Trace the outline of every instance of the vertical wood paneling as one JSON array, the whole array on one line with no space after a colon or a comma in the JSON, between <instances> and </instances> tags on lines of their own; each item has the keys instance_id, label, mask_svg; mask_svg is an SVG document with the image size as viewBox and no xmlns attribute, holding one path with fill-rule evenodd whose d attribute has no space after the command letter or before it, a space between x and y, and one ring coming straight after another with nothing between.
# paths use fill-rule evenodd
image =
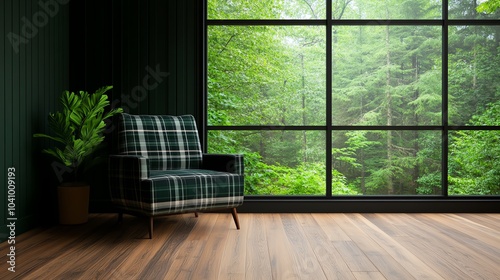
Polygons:
<instances>
[{"instance_id":1,"label":"vertical wood paneling","mask_svg":"<svg viewBox=\"0 0 500 280\"><path fill-rule=\"evenodd\" d=\"M122 100L124 106L128 107L130 113L140 113L140 103L133 99L132 92L133 87L137 84L138 77L139 61L139 28L140 18L138 13L139 3L137 2L124 2L123 5L122 30L123 45L122 46L124 59L122 63L123 75L123 93L126 98L128 98L128 101Z\"/></svg>"},{"instance_id":2,"label":"vertical wood paneling","mask_svg":"<svg viewBox=\"0 0 500 280\"><path fill-rule=\"evenodd\" d=\"M156 0L152 0L148 7L148 28L146 31L148 34L149 41L152 42L147 46L148 50L147 65L150 67L155 68L155 65L160 62L158 47L160 43L158 35L157 37L158 25L157 21L158 17L158 6L161 4ZM156 95L156 102L152 102L152 98L147 99L150 114L158 114L155 112L159 112L160 103L162 102L162 97L159 91L159 85L154 87L152 86L147 88L147 95Z\"/></svg>"},{"instance_id":3,"label":"vertical wood paneling","mask_svg":"<svg viewBox=\"0 0 500 280\"><path fill-rule=\"evenodd\" d=\"M186 81L186 93L192 93L190 94L186 94L185 105L186 103L186 112L196 112L196 103L192 101L198 98L192 99L197 96L196 83L196 68L197 49L196 38L197 38L196 33L197 32L196 25L196 9L192 9L188 10L186 6L185 13L185 17L186 19L184 23L186 27L185 31L186 37L185 49L187 50L186 55L186 75L185 73Z\"/></svg>"},{"instance_id":4,"label":"vertical wood paneling","mask_svg":"<svg viewBox=\"0 0 500 280\"><path fill-rule=\"evenodd\" d=\"M167 35L168 37L166 53L167 51L167 67L170 74L168 81L168 92L167 111L171 114L178 114L177 108L181 106L178 102L177 97L179 93L177 86L178 75L180 74L177 67L177 45L178 47L177 41L178 37L177 18L178 12L177 7L178 1L168 1L167 18Z\"/></svg>"},{"instance_id":5,"label":"vertical wood paneling","mask_svg":"<svg viewBox=\"0 0 500 280\"><path fill-rule=\"evenodd\" d=\"M200 107L197 103L201 100L198 92L200 79L197 75L197 64L201 63L198 54L199 44L196 24L198 15L196 5L202 5L197 1L170 1L151 0L127 2L114 1L110 11L104 8L113 17L112 21L115 25L108 37L113 39L113 43L103 45L103 49L99 50L87 47L87 57L84 67L91 65L95 58L100 56L99 52L107 52L106 47L112 46L112 57L118 59L111 66L105 65L112 73L115 88L119 88L122 105L129 113L144 114L186 114L201 115L198 111ZM103 14L96 11L95 7L103 8L101 4L96 1L86 1L87 27L91 20L103 27L110 23ZM151 73L146 71L146 67L165 73L169 73L167 77L163 77L156 85L154 77L145 80ZM97 79L91 69L84 69L86 79ZM96 39L86 33L87 45L97 44ZM155 86L148 87L145 81Z\"/></svg>"},{"instance_id":6,"label":"vertical wood paneling","mask_svg":"<svg viewBox=\"0 0 500 280\"><path fill-rule=\"evenodd\" d=\"M74 90L86 90L93 93L96 89L106 85L112 85L112 36L112 16L111 18L112 5L112 1L98 1L99 9L95 9L94 1L85 1L85 11L84 20L87 26L84 26L85 34L80 40L84 43L85 49L79 50L79 52L83 52L89 54L89 58L85 60L83 65L90 75L84 75L86 83L79 88L74 88ZM79 21L76 25L82 25ZM95 20L96 18L102 20Z\"/></svg>"},{"instance_id":7,"label":"vertical wood paneling","mask_svg":"<svg viewBox=\"0 0 500 280\"><path fill-rule=\"evenodd\" d=\"M11 130L10 134L11 144L8 146L12 148L11 163L12 166L16 167L16 188L18 201L23 201L22 196L26 193L20 181L20 177L25 176L21 161L20 160L20 154L19 137L20 133L19 128L20 124L19 113L19 95L22 94L20 90L20 82L21 64L20 57L23 52L25 52L25 44L20 44L18 52L13 52L11 57L12 75L11 93L10 114L8 117L8 121L10 124ZM19 5L20 1L14 1L12 7L12 13L13 17L12 24L12 29L15 34L21 34L20 29L20 23L19 19L21 18ZM17 207L17 215L22 216L25 209Z\"/></svg>"},{"instance_id":8,"label":"vertical wood paneling","mask_svg":"<svg viewBox=\"0 0 500 280\"><path fill-rule=\"evenodd\" d=\"M51 171L46 161L41 160L40 148L47 146L47 142L32 139L32 134L38 132L47 132L47 115L49 111L53 111L63 89L67 88L68 57L67 6L60 5L57 14L50 14L40 6L39 1L33 0L9 0L1 2L0 7L2 16L0 22L0 56L1 60L0 73L0 106L3 106L1 122L2 130L0 138L0 150L1 154L0 165L0 179L5 183L7 168L16 167L16 235L37 225L51 202L43 199L43 194L49 191L52 182L46 180L49 176L40 177L40 174L47 174L46 170ZM6 207L2 207L0 214L1 223L0 240L4 240L7 236L7 229L5 225L7 216ZM16 51L8 38L9 32L22 39ZM2 189L0 205L6 205L6 189ZM39 17L33 18L37 12ZM45 205L42 209L38 205Z\"/></svg>"},{"instance_id":9,"label":"vertical wood paneling","mask_svg":"<svg viewBox=\"0 0 500 280\"><path fill-rule=\"evenodd\" d=\"M197 71L197 64L203 63L198 54L201 47L197 38L201 30L196 29L197 5L202 5L201 1L185 0L109 1L105 3L97 0L86 0L82 10L82 2L75 2L71 9L71 34L76 30L79 35L70 38L72 55L70 87L76 90L76 85L82 85L80 80L84 79L87 90L93 90L105 81L111 80L114 87L112 100L118 100L125 111L134 114L193 114L197 119L203 115L199 111L201 99L198 83L202 82ZM93 175L91 184L98 196L91 197L91 209L109 209L106 172ZM153 71L168 73L167 77L154 76ZM75 49L85 53L84 59L74 53ZM84 43L83 51L78 48ZM96 203L103 205L95 207ZM152 70L147 71L146 67ZM92 89L89 85L94 85Z\"/></svg>"},{"instance_id":10,"label":"vertical wood paneling","mask_svg":"<svg viewBox=\"0 0 500 280\"><path fill-rule=\"evenodd\" d=\"M18 152L18 154L14 156L18 161L18 165L24 167L20 171L17 179L19 196L20 200L25 201L26 207L22 209L24 211L18 214L24 216L29 213L29 204L28 197L29 189L26 183L27 172L26 151L26 134L27 130L26 123L27 125L26 116L26 109L25 105L26 101L26 71L27 73L26 56L29 49L29 44L23 44L18 56L19 73L17 77L18 89L17 97L15 101L14 110L16 110L16 114L15 118L19 121L15 124L16 130L16 136L19 140L15 141L14 150ZM27 1L19 1L18 10L19 8L18 18L27 17Z\"/></svg>"},{"instance_id":11,"label":"vertical wood paneling","mask_svg":"<svg viewBox=\"0 0 500 280\"><path fill-rule=\"evenodd\" d=\"M168 17L164 16L168 8L168 1L156 0L149 6L150 13L149 16L149 32L150 36L149 53L149 66L153 69L159 68L161 72L167 72L167 53L168 33L167 35ZM171 76L163 77L160 81L155 81L152 76L151 83L158 83L148 92L155 98L148 98L151 114L161 114L165 112L165 108L168 108L168 90L167 86Z\"/></svg>"},{"instance_id":12,"label":"vertical wood paneling","mask_svg":"<svg viewBox=\"0 0 500 280\"><path fill-rule=\"evenodd\" d=\"M186 17L187 13L187 5L186 1L178 1L178 10L177 14L179 15L176 21L177 23L177 37L176 41L177 59L177 65L176 72L178 72L177 79L177 90L178 114L185 114L187 111L187 90L186 86L187 74L187 50L188 48L186 39L188 35L187 32L188 32L186 24L188 19Z\"/></svg>"},{"instance_id":13,"label":"vertical wood paneling","mask_svg":"<svg viewBox=\"0 0 500 280\"><path fill-rule=\"evenodd\" d=\"M154 98L154 95L150 93L144 85L143 81L144 77L148 75L146 71L146 67L150 67L148 58L149 56L149 46L151 43L149 33L149 3L154 1L139 1L139 8L140 17L139 26L139 61L137 71L138 69L138 78L136 84L134 84L132 89L137 89L134 91L136 98L137 96L137 101L140 105L140 110L141 114L150 114L149 99Z\"/></svg>"},{"instance_id":14,"label":"vertical wood paneling","mask_svg":"<svg viewBox=\"0 0 500 280\"><path fill-rule=\"evenodd\" d=\"M13 69L12 65L13 61L13 51L11 43L6 41L5 56L5 101L4 105L5 121L5 126L4 126L6 134L5 139L5 152L4 156L5 164L4 168L2 168L2 173L9 166L13 165L12 137L12 131L13 133L12 124L12 97L13 95L12 90L13 86L12 83L13 77L12 75ZM6 32L14 32L13 25L13 8L12 1L7 1L5 5L5 28Z\"/></svg>"},{"instance_id":15,"label":"vertical wood paneling","mask_svg":"<svg viewBox=\"0 0 500 280\"><path fill-rule=\"evenodd\" d=\"M30 127L31 131L27 131L28 137L38 132L42 132L44 128L43 120L47 118L41 114L46 110L44 104L44 98L41 92L41 89L43 85L40 81L41 72L40 62L41 52L40 50L41 46L39 37L35 37L30 41L31 53L31 64L28 70L31 74L31 78L29 82L31 86L31 98L30 96L31 109L29 115L31 122ZM39 185L36 183L43 173L39 163L40 155L40 151L44 142L44 140L31 138L32 149L30 155L31 169L32 185ZM37 10L36 1L28 1L30 2L28 14L31 15ZM38 199L46 197L44 195L40 196L38 192L33 188L32 192L35 197L38 195Z\"/></svg>"},{"instance_id":16,"label":"vertical wood paneling","mask_svg":"<svg viewBox=\"0 0 500 280\"><path fill-rule=\"evenodd\" d=\"M1 0L0 5L0 34L5 35L5 36L0 36L0 104L5 104L6 89L5 84L6 63L5 62L6 58L3 54L5 53L5 48L8 44L8 40L6 36L7 33L6 31L5 24L7 18L6 13L6 2ZM1 169L0 174L0 178L1 182L6 182L7 177L6 174L6 144L5 146L6 130L4 129L0 129L0 165ZM0 123L1 127L6 127L6 121L5 110L0 111ZM5 222L6 214L6 207L2 207L0 210L0 216L1 220ZM0 193L0 198L2 201L6 201L5 192L3 189ZM2 231L0 231L0 240L3 240L5 237L5 233ZM4 224L2 221L1 225L4 226Z\"/></svg>"},{"instance_id":17,"label":"vertical wood paneling","mask_svg":"<svg viewBox=\"0 0 500 280\"><path fill-rule=\"evenodd\" d=\"M123 106L128 106L130 113L155 114L192 114L199 119L200 83L196 70L201 61L197 55L199 46L196 27L196 5L202 5L197 1L164 1L160 0L138 1L114 1L103 3L99 1L90 1L61 4L55 16L47 15L37 0L7 0L0 3L1 14L0 27L0 62L0 103L4 107L0 115L2 128L0 136L0 179L5 183L7 167L15 166L17 171L17 197L18 233L35 225L39 215L55 209L54 187L58 183L50 166L50 159L39 152L51 142L32 138L33 133L48 132L47 114L60 108L59 98L63 90L93 90L106 84L114 84L112 100L127 96L129 104L121 100ZM7 36L9 31L23 37L23 17L36 26L36 32L27 42L19 44L19 53L15 52ZM154 87L148 88L145 97L143 92L132 92L136 86L145 86L144 79L149 74L146 70L147 66L154 70L170 73ZM33 15L42 10L48 17L46 24L33 23ZM1 208L0 215L2 222L1 239L6 237L6 208ZM71 20L75 21L71 47L72 64L69 68L70 39L68 26ZM106 182L105 171L94 180ZM2 203L6 201L6 191L1 191L0 196ZM68 16L70 5L77 8L72 8L72 17ZM77 27L76 23L85 25L82 29ZM44 202L43 210L38 207ZM150 84L157 82L150 78Z\"/></svg>"},{"instance_id":18,"label":"vertical wood paneling","mask_svg":"<svg viewBox=\"0 0 500 280\"><path fill-rule=\"evenodd\" d=\"M129 86L127 93L131 97L132 101L137 107L137 114L146 114L147 110L146 105L139 98L138 92L134 91L134 88L139 84L141 75L141 68L143 60L143 45L147 42L144 42L142 38L144 29L142 22L145 18L141 8L143 5L143 1L137 1L135 10L131 11L132 15L131 16L136 19L135 26L134 25L135 33L134 31L135 37L131 38L135 43L132 49L133 51L133 65L136 66L130 69L134 77Z\"/></svg>"},{"instance_id":19,"label":"vertical wood paneling","mask_svg":"<svg viewBox=\"0 0 500 280\"><path fill-rule=\"evenodd\" d=\"M123 87L121 83L121 79L123 71L122 66L122 55L123 51L122 42L121 24L122 20L122 5L116 3L122 2L119 0L113 0L111 6L111 10L110 14L112 18L111 19L112 25L111 29L113 33L108 36L112 39L110 45L112 47L111 50L112 63L111 67L112 83L114 87L113 92L113 100L117 100L119 101L123 92ZM117 106L120 104L118 102Z\"/></svg>"},{"instance_id":20,"label":"vertical wood paneling","mask_svg":"<svg viewBox=\"0 0 500 280\"><path fill-rule=\"evenodd\" d=\"M34 179L33 172L33 144L32 146L33 140L32 136L33 132L32 125L33 125L31 115L32 111L31 101L32 95L32 88L31 84L32 78L32 71L31 67L32 63L31 59L32 59L33 44L27 44L25 51L25 61L24 68L25 76L22 83L24 87L24 94L22 95L23 99L21 102L21 106L25 106L22 111L25 119L21 122L25 124L22 135L24 138L22 142L22 149L24 153L22 160L26 163L24 167L26 176L22 178L24 182L23 185L26 186L26 199L26 204L30 206L30 209L26 209L26 213L33 213L37 210L35 206L37 201L36 190L27 186L33 186ZM20 9L25 11L25 17L32 14L32 1L27 1L24 9ZM25 113L30 111L31 113Z\"/></svg>"},{"instance_id":21,"label":"vertical wood paneling","mask_svg":"<svg viewBox=\"0 0 500 280\"><path fill-rule=\"evenodd\" d=\"M13 55L12 46L8 40L6 40L4 53L4 93L5 95L4 116L5 144L4 142L5 148L3 159L5 164L2 167L2 173L6 172L8 167L13 167L12 136L12 131L13 133L11 117L12 119L12 75L13 67L12 69ZM5 22L5 33L13 32L13 14L12 16L13 10L12 3L8 0L5 4L4 16ZM5 228L5 219L2 219L2 239L7 237L7 231ZM1 200L6 201L6 196L3 190ZM5 217L6 219L7 213L6 212Z\"/></svg>"}]
</instances>

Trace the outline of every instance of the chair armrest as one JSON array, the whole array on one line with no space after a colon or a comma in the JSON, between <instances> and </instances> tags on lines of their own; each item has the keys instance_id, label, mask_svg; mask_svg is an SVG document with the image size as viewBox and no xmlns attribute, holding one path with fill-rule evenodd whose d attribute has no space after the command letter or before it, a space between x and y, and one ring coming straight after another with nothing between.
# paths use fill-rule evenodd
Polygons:
<instances>
[{"instance_id":1,"label":"chair armrest","mask_svg":"<svg viewBox=\"0 0 500 280\"><path fill-rule=\"evenodd\" d=\"M109 186L111 201L115 204L123 208L134 207L141 199L140 195L141 183L143 179L147 179L149 176L148 158L142 156L128 155L113 155L109 157Z\"/></svg>"},{"instance_id":2,"label":"chair armrest","mask_svg":"<svg viewBox=\"0 0 500 280\"><path fill-rule=\"evenodd\" d=\"M244 175L244 160L243 155L239 154L203 154L202 165L202 169L212 170L216 171L233 173L234 174Z\"/></svg>"},{"instance_id":3,"label":"chair armrest","mask_svg":"<svg viewBox=\"0 0 500 280\"><path fill-rule=\"evenodd\" d=\"M110 176L113 177L125 179L145 179L149 178L149 163L148 158L142 156L132 155L111 155L109 158L109 164Z\"/></svg>"}]
</instances>

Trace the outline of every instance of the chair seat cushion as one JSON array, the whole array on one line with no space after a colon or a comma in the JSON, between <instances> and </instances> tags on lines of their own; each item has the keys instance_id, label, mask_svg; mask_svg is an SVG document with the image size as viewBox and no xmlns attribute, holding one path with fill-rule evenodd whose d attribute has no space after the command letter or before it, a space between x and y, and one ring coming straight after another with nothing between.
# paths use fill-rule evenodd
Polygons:
<instances>
[{"instance_id":1,"label":"chair seat cushion","mask_svg":"<svg viewBox=\"0 0 500 280\"><path fill-rule=\"evenodd\" d=\"M239 206L243 203L243 176L230 173L198 169L181 169L179 170L151 170L149 178L141 181L141 186L142 208L151 215L184 212L217 208L231 208Z\"/></svg>"}]
</instances>

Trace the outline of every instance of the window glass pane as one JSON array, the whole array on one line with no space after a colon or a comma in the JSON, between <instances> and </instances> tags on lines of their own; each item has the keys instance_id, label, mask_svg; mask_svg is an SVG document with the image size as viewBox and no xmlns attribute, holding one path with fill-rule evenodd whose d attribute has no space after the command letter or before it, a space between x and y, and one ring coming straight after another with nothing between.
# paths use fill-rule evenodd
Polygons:
<instances>
[{"instance_id":1,"label":"window glass pane","mask_svg":"<svg viewBox=\"0 0 500 280\"><path fill-rule=\"evenodd\" d=\"M325 133L321 131L263 131L208 131L208 153L244 153L245 165L245 195L325 195L326 186L325 147Z\"/></svg>"},{"instance_id":2,"label":"window glass pane","mask_svg":"<svg viewBox=\"0 0 500 280\"><path fill-rule=\"evenodd\" d=\"M500 19L500 8L499 10L500 2L496 0L449 0L448 9L449 7L449 18L452 19Z\"/></svg>"},{"instance_id":3,"label":"window glass pane","mask_svg":"<svg viewBox=\"0 0 500 280\"><path fill-rule=\"evenodd\" d=\"M332 21L326 21L326 8L324 0L237 0L233 1L207 0L207 19L260 20L284 18L283 25L277 21L231 21L231 25L224 25L224 21L207 21L207 93L208 153L241 153L245 155L246 195L325 195L330 190L325 177L331 172L333 195L382 195L392 196L415 195L443 195L442 164L447 164L449 185L445 187L450 195L500 195L500 157L500 132L483 126L500 128L500 54L500 26L493 20L500 19L497 0L449 0L445 7L442 0L332 0ZM443 131L449 128L448 162L442 163ZM447 65L443 65L442 27L448 28ZM333 119L332 150L326 145L327 117ZM332 22L331 49L327 48L325 31ZM418 21L429 19L442 19L442 10L448 7L449 21ZM407 130L409 126L436 126L437 130L426 130ZM287 19L324 19L320 21L305 21L301 27ZM326 168L326 153L332 152L332 171ZM448 76L447 92L443 92L443 66ZM349 130L349 126L373 126L373 130ZM282 126L302 126L301 130L274 130ZM447 109L448 123L442 124L443 108ZM467 130L463 126L482 126L483 130ZM233 130L219 130L215 126L233 126ZM331 65L332 76L326 77L326 68ZM326 61L326 51L331 51L331 61ZM442 104L443 94L447 94L448 104ZM250 130L260 125L271 129ZM331 107L325 102L331 95ZM415 19L415 26L406 25Z\"/></svg>"},{"instance_id":4,"label":"window glass pane","mask_svg":"<svg viewBox=\"0 0 500 280\"><path fill-rule=\"evenodd\" d=\"M434 26L334 26L332 40L333 49L332 60L332 116L334 125L386 125L390 126L411 125L441 125L442 97L442 75L441 66L442 48L440 27Z\"/></svg>"},{"instance_id":5,"label":"window glass pane","mask_svg":"<svg viewBox=\"0 0 500 280\"><path fill-rule=\"evenodd\" d=\"M208 125L325 125L325 87L326 81L325 28L314 26L208 26Z\"/></svg>"},{"instance_id":6,"label":"window glass pane","mask_svg":"<svg viewBox=\"0 0 500 280\"><path fill-rule=\"evenodd\" d=\"M332 18L335 19L414 19L439 19L442 15L442 7L441 0L415 0L409 1L393 0L385 1L363 0L332 0Z\"/></svg>"},{"instance_id":7,"label":"window glass pane","mask_svg":"<svg viewBox=\"0 0 500 280\"><path fill-rule=\"evenodd\" d=\"M480 131L466 130L453 132L450 137L449 160L448 168L449 172L449 195L500 195L500 131ZM500 106L498 102L492 110L496 113L496 125L500 125Z\"/></svg>"},{"instance_id":8,"label":"window glass pane","mask_svg":"<svg viewBox=\"0 0 500 280\"><path fill-rule=\"evenodd\" d=\"M326 19L326 13L325 0L257 0L240 0L236 1L216 0L208 0L208 19Z\"/></svg>"},{"instance_id":9,"label":"window glass pane","mask_svg":"<svg viewBox=\"0 0 500 280\"><path fill-rule=\"evenodd\" d=\"M333 138L332 149L334 179L332 193L337 195L335 185L337 180L343 179L349 190L361 195L438 195L442 194L441 183L441 131L399 131L391 130L389 131L333 131Z\"/></svg>"},{"instance_id":10,"label":"window glass pane","mask_svg":"<svg viewBox=\"0 0 500 280\"><path fill-rule=\"evenodd\" d=\"M499 51L500 43L500 26L451 26L449 29L449 87L448 91L449 97L449 121L451 125L491 125L491 116L487 116L488 107L492 104L498 104L500 100L500 81L499 77L500 69L500 55ZM482 118L482 122L477 121L477 118Z\"/></svg>"}]
</instances>

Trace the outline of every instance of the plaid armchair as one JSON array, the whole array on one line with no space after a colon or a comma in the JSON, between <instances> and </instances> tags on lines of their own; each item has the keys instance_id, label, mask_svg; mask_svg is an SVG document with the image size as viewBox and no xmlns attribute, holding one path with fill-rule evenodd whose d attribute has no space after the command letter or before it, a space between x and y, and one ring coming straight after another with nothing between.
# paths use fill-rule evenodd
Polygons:
<instances>
[{"instance_id":1,"label":"plaid armchair","mask_svg":"<svg viewBox=\"0 0 500 280\"><path fill-rule=\"evenodd\" d=\"M234 221L238 230L239 226L236 207L243 204L244 168L242 155L229 155L207 154L202 153L194 117L189 115L177 116L129 115L124 113L118 116L118 154L110 156L110 190L112 203L118 207L120 221L124 212L141 215L149 216L149 238L152 238L154 216L179 213L194 212L197 217L197 211L222 208L227 208L231 209Z\"/></svg>"}]
</instances>

